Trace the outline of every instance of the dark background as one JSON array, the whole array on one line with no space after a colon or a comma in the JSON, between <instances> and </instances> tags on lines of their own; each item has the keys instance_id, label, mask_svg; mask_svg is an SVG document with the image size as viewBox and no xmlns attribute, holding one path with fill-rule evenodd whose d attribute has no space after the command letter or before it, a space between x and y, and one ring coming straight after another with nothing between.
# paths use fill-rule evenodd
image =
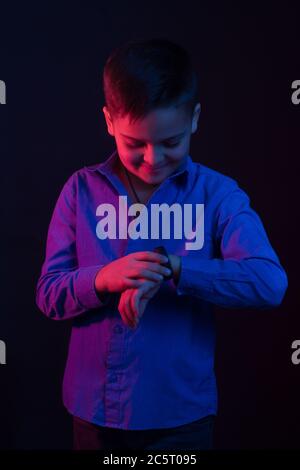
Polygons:
<instances>
[{"instance_id":1,"label":"dark background","mask_svg":"<svg viewBox=\"0 0 300 470\"><path fill-rule=\"evenodd\" d=\"M198 73L202 108L198 131L193 135L190 153L193 159L236 179L250 197L252 206L261 217L270 240L289 278L288 290L281 307L263 311L243 309L235 310L216 308L218 333L216 367L219 395L219 411L215 431L215 447L219 449L300 448L299 419L300 366L291 363L291 343L300 337L298 272L299 252L299 175L300 105L294 106L291 100L291 82L300 78L300 10L284 5L259 7L239 6L229 2L199 6L192 2L99 2L91 6L83 2L53 4L48 2L0 4L0 77L7 85L7 104L0 107L1 205L1 237L2 255L0 337L7 345L7 364L0 367L0 449L37 449L72 448L72 422L62 404L61 387L71 323L50 321L35 306L35 288L43 260L48 226L53 208L62 186L71 173L85 165L104 161L114 150L114 140L107 133L102 108L104 103L101 85L103 65L112 49L129 39L164 36L180 43L190 51Z\"/></svg>"}]
</instances>

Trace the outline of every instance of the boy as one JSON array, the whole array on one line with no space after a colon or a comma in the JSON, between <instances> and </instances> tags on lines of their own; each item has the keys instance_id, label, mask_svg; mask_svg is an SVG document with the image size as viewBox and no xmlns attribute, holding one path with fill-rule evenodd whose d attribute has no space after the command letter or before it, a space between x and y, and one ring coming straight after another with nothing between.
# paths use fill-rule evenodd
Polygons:
<instances>
[{"instance_id":1,"label":"boy","mask_svg":"<svg viewBox=\"0 0 300 470\"><path fill-rule=\"evenodd\" d=\"M145 449L211 449L214 420L217 413L217 392L214 368L214 352L215 334L212 304L233 308L251 307L264 309L279 306L287 289L287 277L269 241L259 216L250 206L248 197L233 179L192 160L189 154L191 134L196 131L200 112L197 79L188 54L182 47L164 38L141 41L130 41L114 51L105 64L103 80L106 105L103 109L109 134L115 138L116 150L105 162L83 168L73 173L63 187L55 207L48 231L46 255L37 287L36 302L42 313L55 320L72 319L72 330L63 385L63 402L73 416L74 434L74 449L140 448Z\"/></svg>"}]
</instances>

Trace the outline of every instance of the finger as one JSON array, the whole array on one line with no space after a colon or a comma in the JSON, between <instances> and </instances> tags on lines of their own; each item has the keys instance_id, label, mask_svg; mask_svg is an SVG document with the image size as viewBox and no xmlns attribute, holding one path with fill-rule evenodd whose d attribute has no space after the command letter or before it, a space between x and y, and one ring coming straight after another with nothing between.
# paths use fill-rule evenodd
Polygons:
<instances>
[{"instance_id":1,"label":"finger","mask_svg":"<svg viewBox=\"0 0 300 470\"><path fill-rule=\"evenodd\" d=\"M168 275L169 275L171 271L170 270L169 268L160 264L151 262L146 262L148 263L143 263L144 265L146 270L154 271L154 272L159 274L163 276Z\"/></svg>"},{"instance_id":2,"label":"finger","mask_svg":"<svg viewBox=\"0 0 300 470\"><path fill-rule=\"evenodd\" d=\"M129 320L129 322L131 327L135 327L135 317L134 313L131 308L131 300L132 292L135 290L131 289L129 289L125 291L124 296L124 310L126 314L126 316Z\"/></svg>"},{"instance_id":3,"label":"finger","mask_svg":"<svg viewBox=\"0 0 300 470\"><path fill-rule=\"evenodd\" d=\"M126 278L128 277L124 278L124 287L123 287L121 292L124 292L129 289L140 289L145 283L146 282L151 282L155 284L155 286L158 282L162 282L163 281L154 280L150 281L149 279L142 277L140 277L137 279Z\"/></svg>"},{"instance_id":4,"label":"finger","mask_svg":"<svg viewBox=\"0 0 300 470\"><path fill-rule=\"evenodd\" d=\"M144 281L139 289L128 289L122 294L122 298L123 302L122 306L125 316L131 327L136 327L144 311L149 299L153 296L160 286L158 283L150 281Z\"/></svg>"},{"instance_id":5,"label":"finger","mask_svg":"<svg viewBox=\"0 0 300 470\"><path fill-rule=\"evenodd\" d=\"M141 285L137 290L138 290L139 295L143 295L147 292L154 286L158 284L156 281L145 279L143 283Z\"/></svg>"},{"instance_id":6,"label":"finger","mask_svg":"<svg viewBox=\"0 0 300 470\"><path fill-rule=\"evenodd\" d=\"M147 298L142 296L139 299L139 317L140 319L143 315L147 305L150 299L151 298Z\"/></svg>"},{"instance_id":7,"label":"finger","mask_svg":"<svg viewBox=\"0 0 300 470\"><path fill-rule=\"evenodd\" d=\"M148 300L146 299L141 298L140 302L139 303L139 313L140 317L142 317L146 308L147 304L148 304Z\"/></svg>"},{"instance_id":8,"label":"finger","mask_svg":"<svg viewBox=\"0 0 300 470\"><path fill-rule=\"evenodd\" d=\"M138 289L134 289L130 297L130 303L131 311L133 312L136 325L139 321L139 295L140 297L139 291Z\"/></svg>"},{"instance_id":9,"label":"finger","mask_svg":"<svg viewBox=\"0 0 300 470\"><path fill-rule=\"evenodd\" d=\"M138 290L142 295L142 297L148 295L148 293L152 291L152 289L156 288L160 288L161 284L162 286L162 281L158 282L159 281L147 280L143 283L143 284Z\"/></svg>"},{"instance_id":10,"label":"finger","mask_svg":"<svg viewBox=\"0 0 300 470\"><path fill-rule=\"evenodd\" d=\"M135 289L132 295L132 307L133 311L137 314L140 314L139 307L140 302L142 298L146 295L149 290L150 289L154 287L152 286L157 284L150 281L146 281L139 289Z\"/></svg>"},{"instance_id":11,"label":"finger","mask_svg":"<svg viewBox=\"0 0 300 470\"><path fill-rule=\"evenodd\" d=\"M148 280L158 281L162 281L164 277L162 273L160 273L162 267L156 263L157 268L152 269L148 269L148 268L147 264L143 269L135 267L131 272L132 272L131 277L135 278L139 278L142 277L147 279Z\"/></svg>"},{"instance_id":12,"label":"finger","mask_svg":"<svg viewBox=\"0 0 300 470\"><path fill-rule=\"evenodd\" d=\"M146 292L143 297L149 299L151 299L156 293L160 289L160 285L158 284L157 284Z\"/></svg>"},{"instance_id":13,"label":"finger","mask_svg":"<svg viewBox=\"0 0 300 470\"><path fill-rule=\"evenodd\" d=\"M149 293L150 292L154 290L152 289L157 289L158 291L159 285L157 287L157 283L154 283L150 281L144 284L141 288L136 290L133 295L135 307L134 308L136 312L137 310L138 319L140 319L143 314L149 299L152 297Z\"/></svg>"},{"instance_id":14,"label":"finger","mask_svg":"<svg viewBox=\"0 0 300 470\"><path fill-rule=\"evenodd\" d=\"M123 323L126 325L128 325L128 321L126 316L124 312L123 305L123 293L120 297L118 306L118 310L122 319Z\"/></svg>"},{"instance_id":15,"label":"finger","mask_svg":"<svg viewBox=\"0 0 300 470\"><path fill-rule=\"evenodd\" d=\"M168 258L165 256L161 254L151 251L143 251L134 253L135 260L140 260L157 262L158 263L164 263L168 262Z\"/></svg>"},{"instance_id":16,"label":"finger","mask_svg":"<svg viewBox=\"0 0 300 470\"><path fill-rule=\"evenodd\" d=\"M136 322L138 324L144 313L145 308L148 302L149 301L144 299L140 296L142 295L137 295L134 300L136 307L137 311Z\"/></svg>"},{"instance_id":17,"label":"finger","mask_svg":"<svg viewBox=\"0 0 300 470\"><path fill-rule=\"evenodd\" d=\"M125 278L125 286L124 291L130 288L138 288L143 285L146 280L146 279L141 277L137 279L129 278Z\"/></svg>"},{"instance_id":18,"label":"finger","mask_svg":"<svg viewBox=\"0 0 300 470\"><path fill-rule=\"evenodd\" d=\"M150 287L157 284L150 281L146 281L139 289L135 289L132 294L131 299L131 303L132 307L131 307L135 314L135 320L137 325L139 321L143 314L148 301L142 298L147 294L147 293Z\"/></svg>"},{"instance_id":19,"label":"finger","mask_svg":"<svg viewBox=\"0 0 300 470\"><path fill-rule=\"evenodd\" d=\"M135 278L144 277L151 280L155 280L159 281L163 280L164 276L168 276L171 272L168 268L158 263L146 262L140 262L137 266L137 264L131 267L129 278Z\"/></svg>"},{"instance_id":20,"label":"finger","mask_svg":"<svg viewBox=\"0 0 300 470\"><path fill-rule=\"evenodd\" d=\"M131 325L130 317L128 317L127 312L125 306L125 297L126 291L121 294L119 303L118 308L120 314L122 318L124 324L130 327Z\"/></svg>"}]
</instances>

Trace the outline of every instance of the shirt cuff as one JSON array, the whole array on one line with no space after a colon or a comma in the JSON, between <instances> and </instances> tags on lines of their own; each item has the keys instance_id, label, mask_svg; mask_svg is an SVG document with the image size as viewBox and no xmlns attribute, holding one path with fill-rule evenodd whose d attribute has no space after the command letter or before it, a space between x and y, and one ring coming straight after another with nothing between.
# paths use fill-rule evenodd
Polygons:
<instances>
[{"instance_id":1,"label":"shirt cuff","mask_svg":"<svg viewBox=\"0 0 300 470\"><path fill-rule=\"evenodd\" d=\"M104 265L98 265L94 266L91 266L80 268L75 282L75 292L79 303L87 310L100 307L105 306L110 302L111 297L110 293L103 293L100 298L95 288L95 279L98 272Z\"/></svg>"},{"instance_id":2,"label":"shirt cuff","mask_svg":"<svg viewBox=\"0 0 300 470\"><path fill-rule=\"evenodd\" d=\"M181 256L181 270L179 279L177 285L174 283L176 290L176 295L199 295L201 291L212 293L213 291L213 283L214 275L209 272L209 264L210 260L201 260L197 259L193 256Z\"/></svg>"}]
</instances>

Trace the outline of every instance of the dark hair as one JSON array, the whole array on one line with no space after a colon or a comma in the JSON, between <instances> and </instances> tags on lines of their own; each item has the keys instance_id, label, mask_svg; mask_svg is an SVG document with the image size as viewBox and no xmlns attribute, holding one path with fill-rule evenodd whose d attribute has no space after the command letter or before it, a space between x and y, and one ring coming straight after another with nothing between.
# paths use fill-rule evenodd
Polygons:
<instances>
[{"instance_id":1,"label":"dark hair","mask_svg":"<svg viewBox=\"0 0 300 470\"><path fill-rule=\"evenodd\" d=\"M112 118L128 115L131 121L144 117L150 111L159 107L178 106L183 105L191 117L195 106L198 101L198 83L197 76L188 53L183 47L165 38L154 38L146 40L131 40L112 51L105 64L103 74L103 88L106 105Z\"/></svg>"}]
</instances>

